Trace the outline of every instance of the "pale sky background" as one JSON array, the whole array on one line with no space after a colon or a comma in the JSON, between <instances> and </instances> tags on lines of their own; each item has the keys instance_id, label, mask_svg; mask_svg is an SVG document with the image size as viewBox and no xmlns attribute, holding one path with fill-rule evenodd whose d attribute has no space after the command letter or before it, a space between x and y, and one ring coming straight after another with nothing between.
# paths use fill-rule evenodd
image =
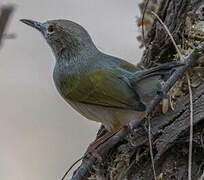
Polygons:
<instances>
[{"instance_id":1,"label":"pale sky background","mask_svg":"<svg viewBox=\"0 0 204 180\"><path fill-rule=\"evenodd\" d=\"M92 37L97 47L104 52L127 60L134 63L141 57L142 52L136 39L139 31L136 25L136 16L139 16L138 0L32 0L1 0L0 4L12 3L16 5L16 10L7 31L17 34L16 40L6 40L0 50L0 115L0 180L56 180L60 179L69 166L84 153L89 143L94 140L99 124L85 119L68 105L64 101L57 92L52 79L52 73L55 61L51 51L40 33L20 22L19 19L26 18L42 21L61 18L71 20L77 22L86 28Z\"/></svg>"}]
</instances>

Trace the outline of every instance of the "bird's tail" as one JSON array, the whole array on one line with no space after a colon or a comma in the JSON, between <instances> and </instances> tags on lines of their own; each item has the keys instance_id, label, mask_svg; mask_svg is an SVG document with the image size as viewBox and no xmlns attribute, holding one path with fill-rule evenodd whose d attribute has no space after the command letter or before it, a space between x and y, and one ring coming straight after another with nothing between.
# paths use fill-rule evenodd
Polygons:
<instances>
[{"instance_id":1,"label":"bird's tail","mask_svg":"<svg viewBox=\"0 0 204 180\"><path fill-rule=\"evenodd\" d=\"M144 79L155 76L163 76L165 77L169 75L174 71L176 67L186 65L183 63L179 63L181 62L172 61L174 62L170 62L158 65L158 66L148 69L145 69L137 72L131 77L131 81L135 83Z\"/></svg>"},{"instance_id":2,"label":"bird's tail","mask_svg":"<svg viewBox=\"0 0 204 180\"><path fill-rule=\"evenodd\" d=\"M131 77L129 80L132 87L140 97L143 103L146 105L150 102L157 93L161 90L162 86L166 80L175 69L180 66L185 65L181 63L174 61L176 62L171 62L162 64L152 68L143 70L137 72L133 75Z\"/></svg>"}]
</instances>

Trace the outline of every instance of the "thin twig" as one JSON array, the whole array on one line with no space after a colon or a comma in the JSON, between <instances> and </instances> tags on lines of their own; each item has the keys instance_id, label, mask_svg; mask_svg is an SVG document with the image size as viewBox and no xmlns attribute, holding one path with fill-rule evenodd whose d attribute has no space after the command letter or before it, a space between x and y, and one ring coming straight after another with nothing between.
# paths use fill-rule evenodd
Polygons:
<instances>
[{"instance_id":1,"label":"thin twig","mask_svg":"<svg viewBox=\"0 0 204 180\"><path fill-rule=\"evenodd\" d=\"M180 51L177 46L175 41L168 28L162 21L158 15L152 11L151 10L152 15L154 15L159 21L163 26L171 39L171 40L173 44L176 49L177 52L180 57L181 61L183 58L181 57L183 57Z\"/></svg>"},{"instance_id":2,"label":"thin twig","mask_svg":"<svg viewBox=\"0 0 204 180\"><path fill-rule=\"evenodd\" d=\"M188 171L188 180L191 180L191 176L192 162L192 146L193 130L193 110L192 93L190 81L190 78L188 72L186 74L188 85L189 92L190 104L190 128L189 145L189 154ZM179 49L178 48L174 39L167 27L162 21L156 13L152 12L151 12L159 21L163 26L171 39L174 46L177 52L180 57L180 60L183 60L183 57Z\"/></svg>"},{"instance_id":3,"label":"thin twig","mask_svg":"<svg viewBox=\"0 0 204 180\"><path fill-rule=\"evenodd\" d=\"M152 139L151 136L151 128L150 117L146 118L148 119L148 133L149 147L150 155L152 164L152 168L154 177L155 180L157 180L157 178L155 168L153 155L153 151L151 139Z\"/></svg>"},{"instance_id":4,"label":"thin twig","mask_svg":"<svg viewBox=\"0 0 204 180\"><path fill-rule=\"evenodd\" d=\"M180 57L180 60L183 60L183 57L180 51L177 46L175 41L168 28L157 14L152 11L151 10L152 15L154 15L159 21L164 28L165 32L166 31L170 38L176 50ZM150 126L151 128L151 123L148 117L148 123L149 127L148 136L150 149L150 153L152 165L153 171L154 179L157 180L155 169L154 162L152 147L151 136L151 131Z\"/></svg>"},{"instance_id":5,"label":"thin twig","mask_svg":"<svg viewBox=\"0 0 204 180\"><path fill-rule=\"evenodd\" d=\"M162 92L168 92L169 90L175 83L184 73L187 69L197 61L204 53L204 42L201 43L201 44L196 47L195 48L192 52L191 54L184 58L185 62L185 65L179 67L175 70L162 88ZM128 133L128 129L127 128L123 128L117 133L109 139L104 143L98 147L97 152L103 157L108 153L110 149L114 147L117 144L125 137L126 137ZM93 168L92 167L96 160L96 158L92 156L88 157L90 158L85 158L80 166L74 173L71 179L72 180L78 180L87 179L85 178L89 175L89 171ZM147 113L151 113L156 105L160 102L162 97L160 95L156 95L147 108ZM129 124L132 128L136 128L143 122L134 121Z\"/></svg>"},{"instance_id":6,"label":"thin twig","mask_svg":"<svg viewBox=\"0 0 204 180\"><path fill-rule=\"evenodd\" d=\"M188 165L188 180L191 180L192 163L192 148L193 132L193 104L192 95L192 91L191 87L190 78L188 72L186 74L188 85L189 92L190 104L190 129L189 144L189 150Z\"/></svg>"},{"instance_id":7,"label":"thin twig","mask_svg":"<svg viewBox=\"0 0 204 180\"><path fill-rule=\"evenodd\" d=\"M149 144L150 150L150 155L152 164L152 168L154 177L155 180L157 180L155 168L154 164L153 151L151 139L151 126L150 119L148 116L148 126L149 126L148 130L149 128L148 133ZM146 47L145 39L144 30L144 18L147 7L148 6L149 0L146 0L146 2L143 10L142 19L142 34L144 46Z\"/></svg>"},{"instance_id":8,"label":"thin twig","mask_svg":"<svg viewBox=\"0 0 204 180\"><path fill-rule=\"evenodd\" d=\"M65 178L74 166L83 159L84 156L82 156L82 157L75 161L69 168L65 173L61 179L62 180L66 179Z\"/></svg>"}]
</instances>

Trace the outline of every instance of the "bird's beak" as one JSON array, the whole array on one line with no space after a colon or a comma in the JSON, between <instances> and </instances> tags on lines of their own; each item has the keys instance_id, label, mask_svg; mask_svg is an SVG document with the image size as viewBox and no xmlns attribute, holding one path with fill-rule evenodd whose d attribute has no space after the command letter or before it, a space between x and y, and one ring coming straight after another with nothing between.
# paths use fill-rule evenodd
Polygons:
<instances>
[{"instance_id":1,"label":"bird's beak","mask_svg":"<svg viewBox=\"0 0 204 180\"><path fill-rule=\"evenodd\" d=\"M41 32L45 29L45 26L41 23L36 21L25 19L20 19L20 21L32 27L33 27Z\"/></svg>"}]
</instances>

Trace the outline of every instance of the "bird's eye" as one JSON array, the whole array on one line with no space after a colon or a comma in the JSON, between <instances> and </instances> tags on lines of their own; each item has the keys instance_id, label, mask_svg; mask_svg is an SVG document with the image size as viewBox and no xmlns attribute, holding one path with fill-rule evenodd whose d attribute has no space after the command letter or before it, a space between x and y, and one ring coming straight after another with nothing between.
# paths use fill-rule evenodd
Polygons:
<instances>
[{"instance_id":1,"label":"bird's eye","mask_svg":"<svg viewBox=\"0 0 204 180\"><path fill-rule=\"evenodd\" d=\"M49 25L51 26L48 26L48 32L50 33L54 32L54 28L53 25Z\"/></svg>"}]
</instances>

